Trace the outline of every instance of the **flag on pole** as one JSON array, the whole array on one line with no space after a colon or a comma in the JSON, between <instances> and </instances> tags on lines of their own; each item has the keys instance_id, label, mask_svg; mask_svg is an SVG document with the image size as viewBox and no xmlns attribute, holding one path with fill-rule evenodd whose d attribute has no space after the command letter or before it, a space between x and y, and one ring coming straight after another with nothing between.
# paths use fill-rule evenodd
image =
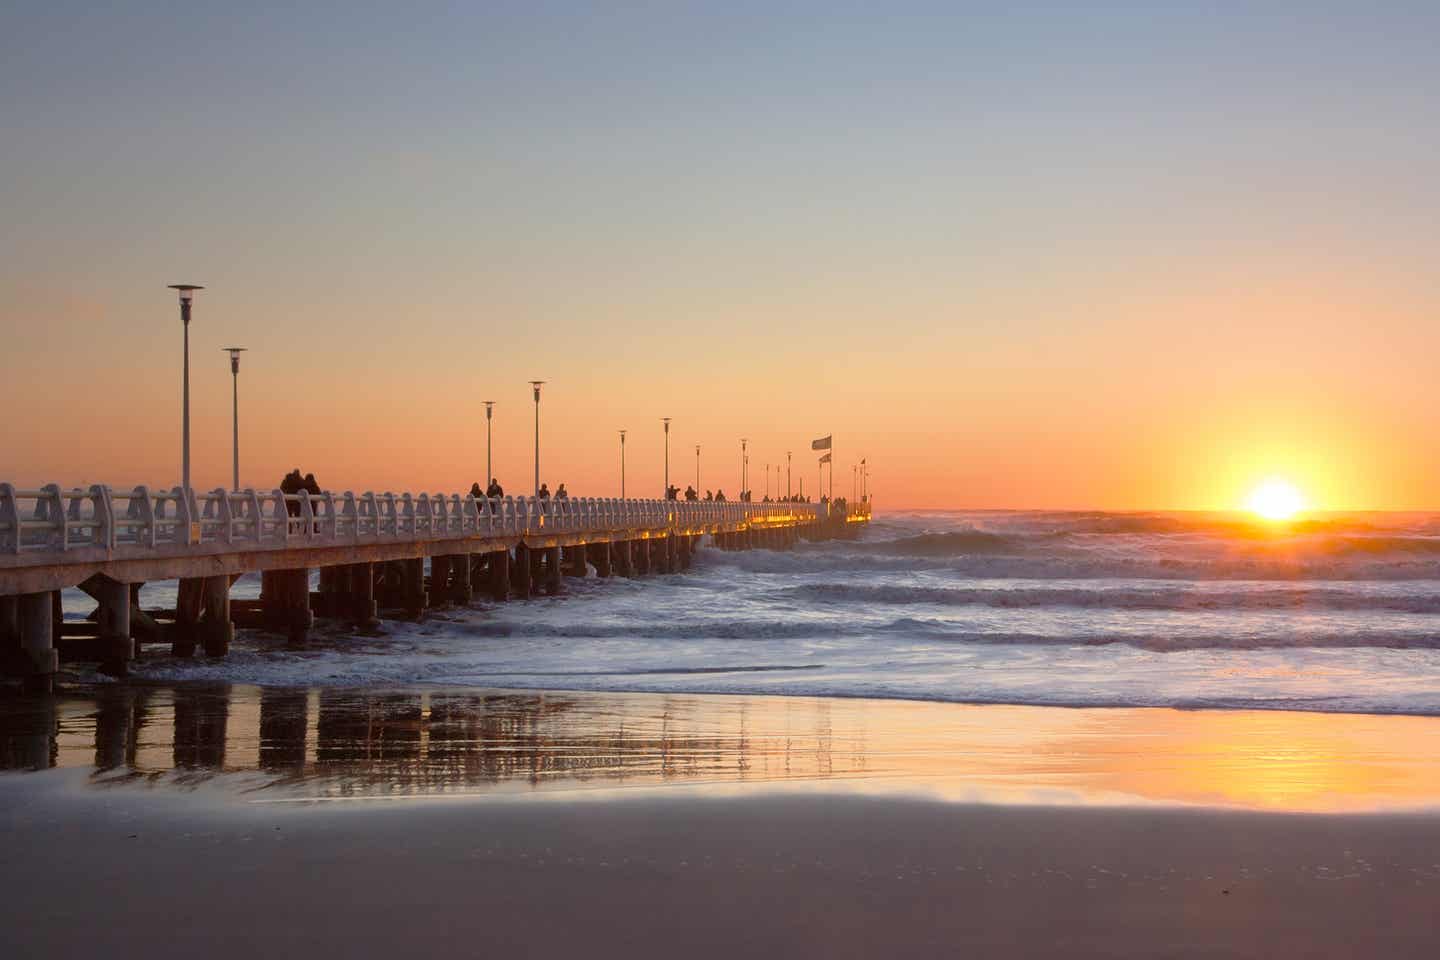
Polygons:
<instances>
[{"instance_id":1,"label":"flag on pole","mask_svg":"<svg viewBox=\"0 0 1440 960\"><path fill-rule=\"evenodd\" d=\"M831 449L832 443L832 435L827 435L826 437L812 441L812 450L827 450Z\"/></svg>"},{"instance_id":2,"label":"flag on pole","mask_svg":"<svg viewBox=\"0 0 1440 960\"><path fill-rule=\"evenodd\" d=\"M819 463L823 464L832 462L832 454L827 453L819 459Z\"/></svg>"}]
</instances>

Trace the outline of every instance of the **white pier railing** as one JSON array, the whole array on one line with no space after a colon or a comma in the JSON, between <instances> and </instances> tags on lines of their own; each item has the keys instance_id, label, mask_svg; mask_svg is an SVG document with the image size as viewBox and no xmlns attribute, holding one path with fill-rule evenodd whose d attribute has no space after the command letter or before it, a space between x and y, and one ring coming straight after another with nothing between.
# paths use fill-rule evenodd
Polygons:
<instances>
[{"instance_id":1,"label":"white pier railing","mask_svg":"<svg viewBox=\"0 0 1440 960\"><path fill-rule=\"evenodd\" d=\"M687 501L599 498L540 499L516 497L490 499L454 494L296 493L216 490L206 493L152 490L142 486L123 492L101 485L64 490L53 484L39 489L22 489L0 482L0 566L78 551L135 556L158 550L261 550L369 543L419 542L493 537L594 536L631 531L735 529L744 526L812 523L827 516L825 504Z\"/></svg>"}]
</instances>

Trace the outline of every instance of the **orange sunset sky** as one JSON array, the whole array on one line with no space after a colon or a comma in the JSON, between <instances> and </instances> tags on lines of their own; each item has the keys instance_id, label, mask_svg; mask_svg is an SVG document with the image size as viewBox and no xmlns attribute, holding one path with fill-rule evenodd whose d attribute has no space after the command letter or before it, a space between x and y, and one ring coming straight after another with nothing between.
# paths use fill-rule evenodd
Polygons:
<instances>
[{"instance_id":1,"label":"orange sunset sky","mask_svg":"<svg viewBox=\"0 0 1440 960\"><path fill-rule=\"evenodd\" d=\"M850 491L850 465L867 456L881 507L1235 508L1263 478L1285 476L1320 509L1426 509L1440 506L1435 356L1440 353L1436 159L1434 15L1287 18L1277 13L1139 14L1134 6L1058 7L1022 20L936 5L894 14L801 4L782 13L747 5L725 10L379 15L354 23L310 10L293 20L196 11L158 29L139 14L96 12L82 28L31 9L0 43L0 85L13 92L0 137L0 480L169 486L179 480L181 329L170 282L204 283L192 324L194 485L230 483L230 373L221 346L246 345L241 377L242 484L270 488L294 465L335 489L463 491L485 471L484 399L496 399L495 471L509 493L528 493L533 448L528 379L543 378L542 479L578 495L619 493L618 428L628 428L627 492L660 495L663 415L673 417L672 480L694 482L694 443L702 444L700 487L739 491L740 437L750 437L752 487L794 450L793 482L816 483L811 438L835 435L835 492Z\"/></svg>"}]
</instances>

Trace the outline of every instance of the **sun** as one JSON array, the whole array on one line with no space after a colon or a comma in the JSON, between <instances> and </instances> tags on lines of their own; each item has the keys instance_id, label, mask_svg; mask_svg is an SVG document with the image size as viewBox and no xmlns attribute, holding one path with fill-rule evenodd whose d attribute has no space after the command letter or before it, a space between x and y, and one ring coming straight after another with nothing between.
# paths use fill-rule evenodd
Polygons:
<instances>
[{"instance_id":1,"label":"sun","mask_svg":"<svg viewBox=\"0 0 1440 960\"><path fill-rule=\"evenodd\" d=\"M1303 510L1306 505L1304 497L1294 485L1283 479L1273 478L1265 481L1252 490L1245 502L1246 509L1264 519L1275 521L1281 521L1290 519Z\"/></svg>"}]
</instances>

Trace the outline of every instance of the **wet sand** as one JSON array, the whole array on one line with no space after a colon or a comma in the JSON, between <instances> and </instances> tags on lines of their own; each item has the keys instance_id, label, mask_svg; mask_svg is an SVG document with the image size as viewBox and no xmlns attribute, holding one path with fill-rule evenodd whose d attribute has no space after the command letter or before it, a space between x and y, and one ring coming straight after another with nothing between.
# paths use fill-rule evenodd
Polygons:
<instances>
[{"instance_id":1,"label":"wet sand","mask_svg":"<svg viewBox=\"0 0 1440 960\"><path fill-rule=\"evenodd\" d=\"M472 955L630 957L826 956L1432 957L1440 948L1439 721L1431 718L1159 711L1087 711L799 699L408 690L280 690L118 686L70 691L54 700L0 703L0 894L0 944L5 956L248 956L331 949L345 956Z\"/></svg>"},{"instance_id":2,"label":"wet sand","mask_svg":"<svg viewBox=\"0 0 1440 960\"><path fill-rule=\"evenodd\" d=\"M1431 817L1244 814L1211 811L976 806L841 794L717 797L688 792L551 795L542 799L248 803L202 791L160 793L131 785L102 790L78 789L69 772L0 779L4 859L0 938L7 956L256 956L327 950L346 956L817 956L1432 957L1440 943L1434 906L1440 893L1440 822Z\"/></svg>"}]
</instances>

